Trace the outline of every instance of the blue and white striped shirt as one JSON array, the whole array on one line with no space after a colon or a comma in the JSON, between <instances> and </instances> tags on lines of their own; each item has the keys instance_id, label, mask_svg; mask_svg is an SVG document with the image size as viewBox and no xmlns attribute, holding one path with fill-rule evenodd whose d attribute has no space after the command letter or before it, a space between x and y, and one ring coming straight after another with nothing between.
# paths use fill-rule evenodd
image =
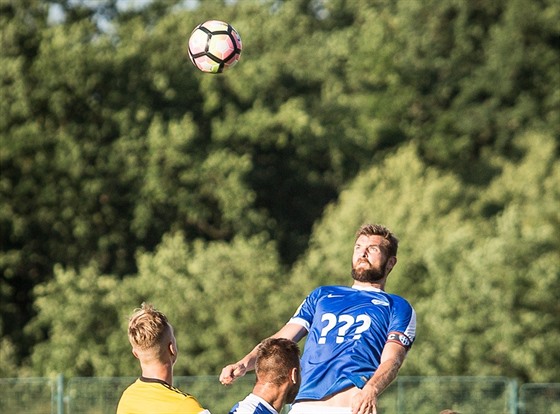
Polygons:
<instances>
[{"instance_id":1,"label":"blue and white striped shirt","mask_svg":"<svg viewBox=\"0 0 560 414\"><path fill-rule=\"evenodd\" d=\"M235 404L229 412L229 414L279 414L270 404L260 397L252 393L250 393L245 399Z\"/></svg>"}]
</instances>

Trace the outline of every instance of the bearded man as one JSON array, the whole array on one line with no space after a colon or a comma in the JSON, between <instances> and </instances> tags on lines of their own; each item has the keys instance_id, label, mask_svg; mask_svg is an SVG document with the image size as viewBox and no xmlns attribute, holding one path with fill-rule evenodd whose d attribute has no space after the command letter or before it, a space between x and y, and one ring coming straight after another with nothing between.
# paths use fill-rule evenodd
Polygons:
<instances>
[{"instance_id":1,"label":"bearded man","mask_svg":"<svg viewBox=\"0 0 560 414\"><path fill-rule=\"evenodd\" d=\"M378 397L396 377L415 338L416 332L416 314L411 305L402 297L385 292L385 285L389 274L397 262L398 239L385 226L377 224L366 224L357 231L352 259L353 286L325 286L317 288L307 296L294 315L273 337L290 339L297 342L307 334L304 351L301 361L301 386L289 414L377 414ZM219 379L225 386L254 368L258 346L236 363L224 367Z\"/></svg>"}]
</instances>

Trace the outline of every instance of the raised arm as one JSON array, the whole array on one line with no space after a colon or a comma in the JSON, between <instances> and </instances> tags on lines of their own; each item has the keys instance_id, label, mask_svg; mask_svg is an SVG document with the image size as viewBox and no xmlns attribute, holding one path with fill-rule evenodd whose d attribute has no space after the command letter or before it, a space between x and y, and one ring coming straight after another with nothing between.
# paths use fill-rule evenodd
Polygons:
<instances>
[{"instance_id":1,"label":"raised arm","mask_svg":"<svg viewBox=\"0 0 560 414\"><path fill-rule=\"evenodd\" d=\"M223 385L230 385L236 379L245 375L249 371L254 370L255 366L255 361L258 349L258 345L253 348L253 350L236 363L228 365L222 369L219 379ZM278 332L271 336L273 338L285 338L297 342L307 334L307 330L301 325L293 323L286 323Z\"/></svg>"}]
</instances>

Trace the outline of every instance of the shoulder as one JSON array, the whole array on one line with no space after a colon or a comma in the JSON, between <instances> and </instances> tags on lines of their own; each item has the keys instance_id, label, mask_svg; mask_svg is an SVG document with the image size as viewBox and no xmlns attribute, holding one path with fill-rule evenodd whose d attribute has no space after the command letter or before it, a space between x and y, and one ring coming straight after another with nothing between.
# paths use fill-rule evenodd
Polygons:
<instances>
[{"instance_id":1,"label":"shoulder","mask_svg":"<svg viewBox=\"0 0 560 414\"><path fill-rule=\"evenodd\" d=\"M277 412L270 404L260 397L252 393L250 393L245 399L239 402L231 409L229 414L278 414Z\"/></svg>"},{"instance_id":2,"label":"shoulder","mask_svg":"<svg viewBox=\"0 0 560 414\"><path fill-rule=\"evenodd\" d=\"M200 413L198 412L203 412L204 409L199 402L194 396L179 391L180 394L184 396L181 403L182 406L191 410L196 410L195 412Z\"/></svg>"},{"instance_id":3,"label":"shoulder","mask_svg":"<svg viewBox=\"0 0 560 414\"><path fill-rule=\"evenodd\" d=\"M330 294L339 294L350 293L354 291L352 288L345 286L334 285L330 285L328 286L321 286L314 289L310 294L311 297L311 295L321 297L319 296L324 296Z\"/></svg>"},{"instance_id":4,"label":"shoulder","mask_svg":"<svg viewBox=\"0 0 560 414\"><path fill-rule=\"evenodd\" d=\"M407 309L413 310L413 308L409 301L404 298L401 296L395 294L387 293L387 295L394 307Z\"/></svg>"},{"instance_id":5,"label":"shoulder","mask_svg":"<svg viewBox=\"0 0 560 414\"><path fill-rule=\"evenodd\" d=\"M162 381L151 379L139 379L125 390L119 402L117 409L117 414L136 412L156 412L181 413L204 414L209 414L192 395L187 394L176 388Z\"/></svg>"}]
</instances>

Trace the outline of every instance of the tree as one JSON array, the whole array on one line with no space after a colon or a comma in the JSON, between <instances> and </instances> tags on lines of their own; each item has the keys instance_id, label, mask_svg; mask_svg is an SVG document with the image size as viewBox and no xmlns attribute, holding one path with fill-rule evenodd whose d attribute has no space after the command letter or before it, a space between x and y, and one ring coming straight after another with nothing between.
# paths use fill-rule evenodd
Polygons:
<instances>
[{"instance_id":1,"label":"tree","mask_svg":"<svg viewBox=\"0 0 560 414\"><path fill-rule=\"evenodd\" d=\"M35 346L32 356L33 367L37 375L48 375L63 370L66 376L135 376L139 366L131 354L126 331L129 315L144 302L149 302L166 314L174 327L181 355L175 367L176 375L217 374L225 361L237 359L263 338L269 336L282 321L281 314L269 311L271 302L279 301L274 289L285 273L279 263L275 245L263 235L245 239L238 237L230 242L187 242L181 233L168 234L154 253L138 253L139 274L128 276L121 282L109 275L102 275L92 265L77 272L57 268L55 279L36 289L37 316L28 326L30 333L46 331L48 339Z\"/></svg>"},{"instance_id":2,"label":"tree","mask_svg":"<svg viewBox=\"0 0 560 414\"><path fill-rule=\"evenodd\" d=\"M558 35L554 16L559 14L558 2L548 1L536 2L519 1L475 2L401 2L394 30L395 41L402 46L394 56L394 70L399 78L391 92L398 95L409 94L409 102L394 114L401 117L406 135L420 140L423 157L429 161L465 173L465 179L482 178L469 173L469 165L479 160L481 153L488 151L505 154L512 149L514 137L529 129L546 127L554 134L558 134L558 98L550 93L549 85L558 84L560 80L557 69L559 53L552 40Z\"/></svg>"},{"instance_id":3,"label":"tree","mask_svg":"<svg viewBox=\"0 0 560 414\"><path fill-rule=\"evenodd\" d=\"M220 241L210 242L196 241L191 243L185 241L181 234L166 236L156 254L146 254L139 257L139 275L125 280L124 287L130 296L135 297L136 302L149 301L163 309L174 323L182 356L177 365L177 372L184 375L217 374L226 361L238 359L262 339L272 334L275 326L280 326L282 315L271 311L271 304L277 298L276 287L283 279L286 271L280 264L276 245L263 234L248 238L237 237L229 243Z\"/></svg>"},{"instance_id":4,"label":"tree","mask_svg":"<svg viewBox=\"0 0 560 414\"><path fill-rule=\"evenodd\" d=\"M47 10L45 4L12 2L5 6L10 17L5 29L7 65L2 67L5 117L2 121L1 197L4 207L0 219L2 244L0 293L2 300L2 334L19 344L17 362L27 356L31 344L22 333L22 328L33 315L31 292L34 286L51 280L55 263L71 269L83 268L94 261L101 273L120 278L135 271L134 254L139 247L151 250L160 242L163 234L173 228L188 230L192 237L232 239L236 232L260 232L261 211L248 211L255 194L240 182L250 165L247 158L222 148L211 149L198 111L200 104L192 71L185 71L186 58L176 59L195 17L177 24L178 16L173 16L148 30L140 18L132 16L110 33L103 33L89 17L94 11L69 12L67 23L46 26ZM185 108L195 108L193 116L185 112Z\"/></svg>"},{"instance_id":5,"label":"tree","mask_svg":"<svg viewBox=\"0 0 560 414\"><path fill-rule=\"evenodd\" d=\"M0 113L0 198L2 206L0 210L0 303L1 307L0 328L3 352L15 350L6 361L13 359L17 365L22 361L18 350L29 345L22 334L21 327L25 325L32 301L28 294L33 285L41 281L41 275L47 265L45 260L37 260L36 252L41 249L40 243L34 243L25 237L33 226L27 222L29 202L33 194L35 180L42 172L33 159L34 146L38 144L35 139L22 139L30 135L35 136L40 128L36 123L27 123L35 114L34 104L26 98L35 85L35 81L26 76L38 52L42 30L44 30L47 11L45 5L38 1L27 0L19 2L9 2L3 1L0 5L0 25L2 29L0 56L1 63L0 68Z\"/></svg>"},{"instance_id":6,"label":"tree","mask_svg":"<svg viewBox=\"0 0 560 414\"><path fill-rule=\"evenodd\" d=\"M483 229L486 237L503 243L507 226L496 223L523 222L530 211L509 209L513 199L525 206L538 204L522 194L525 189L502 194L494 183L511 185L501 174L533 152L517 144L526 131L543 136L558 137L558 95L552 85L558 85L557 4L551 1L445 2L304 0L282 1L198 2L195 8L181 8L181 1L154 0L139 8L123 8L120 2L4 1L0 5L2 12L0 155L0 260L1 340L11 364L22 365L34 345L56 340L57 334L40 303L33 309L34 292L45 301L42 293L67 272L95 274L95 278L133 279L139 275L138 255L154 254L166 234L183 234L185 246L239 247L254 239L273 240L280 266L292 275L296 292L304 292L313 282L332 281L325 269L346 282L347 256L341 249L352 241L352 232L366 217L372 192L389 198L373 218L386 218L399 234L422 234L443 252L417 250L404 240L401 249L403 259L391 277L396 290L412 294L420 310L432 295L429 275L468 274L464 248L479 249L475 235ZM238 29L245 45L239 65L221 77L196 72L184 52L191 29L197 24L218 14ZM301 297L286 289L283 296L272 295L271 306L287 318ZM63 12L60 21L49 20L49 3ZM317 279L304 280L300 270L317 274ZM412 358L409 370L420 372L421 364ZM495 261L508 268L497 247ZM554 228L554 216L549 213L545 221ZM22 329L37 313L38 322ZM558 160L557 148L547 161ZM392 170L389 174L378 169L381 164ZM455 258L465 258L461 269ZM486 226L503 229L494 233Z\"/></svg>"},{"instance_id":7,"label":"tree","mask_svg":"<svg viewBox=\"0 0 560 414\"><path fill-rule=\"evenodd\" d=\"M476 321L489 323L483 335L477 335L475 344L473 335L466 335L461 341L465 349L472 353L470 370L491 374L496 371L523 381L542 382L558 382L559 376L552 364L559 356L557 350L551 345L560 339L558 304L560 257L560 241L558 237L560 194L557 184L560 178L560 171L556 157L559 143L550 135L532 132L518 136L513 142L519 155L515 162L506 162L502 159L494 159L492 164L500 166L501 173L481 195L479 207L482 213L495 212L488 228L492 230L457 268L457 272L472 285L473 276L480 285L473 291L478 296L472 300L481 303L485 297L491 306L478 308ZM487 347L487 352L473 351L482 347Z\"/></svg>"},{"instance_id":8,"label":"tree","mask_svg":"<svg viewBox=\"0 0 560 414\"><path fill-rule=\"evenodd\" d=\"M42 376L50 376L61 373L67 376L110 376L119 375L118 365L113 364L117 356L122 356L126 348L122 341L111 340L127 321L119 316L120 295L117 289L118 281L114 277L101 275L96 266L90 265L79 272L64 269L59 265L55 270L55 278L47 283L38 286L35 291L37 316L25 327L31 337L41 332L45 332L48 339L40 341L34 348L31 357L34 372Z\"/></svg>"},{"instance_id":9,"label":"tree","mask_svg":"<svg viewBox=\"0 0 560 414\"><path fill-rule=\"evenodd\" d=\"M342 193L339 201L330 206L323 220L315 226L310 250L294 269L289 289L307 291L318 284L349 284L350 248L353 242L353 232L364 220L386 223L400 238L399 261L387 284L388 291L401 294L412 302L418 317L418 337L402 372L411 375L494 375L515 377L523 381L556 382L559 378L552 362L558 357L553 344L559 340L558 303L555 293L558 289L559 216L557 208L560 198L557 186L559 171L556 160L557 144L551 136L533 133L519 136L514 142L520 156L515 163L501 156L487 161L499 170L495 179L486 190L465 186L455 177L423 164L413 146L404 148L381 164L363 173Z\"/></svg>"}]
</instances>

